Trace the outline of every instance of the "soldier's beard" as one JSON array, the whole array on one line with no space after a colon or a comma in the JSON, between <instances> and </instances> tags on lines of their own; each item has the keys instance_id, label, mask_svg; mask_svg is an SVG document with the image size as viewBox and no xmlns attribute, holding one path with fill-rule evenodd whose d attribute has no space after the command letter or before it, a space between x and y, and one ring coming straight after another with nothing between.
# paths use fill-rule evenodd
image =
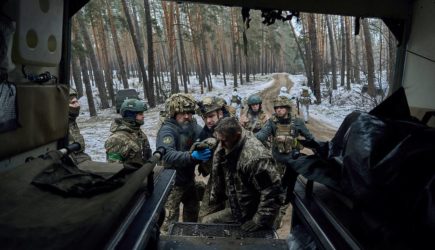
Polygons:
<instances>
[{"instance_id":1,"label":"soldier's beard","mask_svg":"<svg viewBox=\"0 0 435 250\"><path fill-rule=\"evenodd\" d=\"M74 120L79 116L80 110L80 106L78 107L69 107L69 118Z\"/></svg>"}]
</instances>

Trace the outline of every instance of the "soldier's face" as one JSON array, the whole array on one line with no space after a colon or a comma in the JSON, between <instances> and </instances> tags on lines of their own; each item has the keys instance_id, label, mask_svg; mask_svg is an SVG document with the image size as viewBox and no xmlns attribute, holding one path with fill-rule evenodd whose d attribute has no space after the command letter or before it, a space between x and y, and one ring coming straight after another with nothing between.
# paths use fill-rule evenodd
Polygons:
<instances>
[{"instance_id":1,"label":"soldier's face","mask_svg":"<svg viewBox=\"0 0 435 250\"><path fill-rule=\"evenodd\" d=\"M252 111L257 112L259 111L260 105L261 104L254 104L250 106L252 110Z\"/></svg>"},{"instance_id":2,"label":"soldier's face","mask_svg":"<svg viewBox=\"0 0 435 250\"><path fill-rule=\"evenodd\" d=\"M139 121L144 121L144 116L143 112L140 112L136 114L136 120Z\"/></svg>"},{"instance_id":3,"label":"soldier's face","mask_svg":"<svg viewBox=\"0 0 435 250\"><path fill-rule=\"evenodd\" d=\"M77 108L80 107L80 104L77 98L76 97L72 97L74 98L71 98L69 103L69 107L73 108Z\"/></svg>"},{"instance_id":4,"label":"soldier's face","mask_svg":"<svg viewBox=\"0 0 435 250\"><path fill-rule=\"evenodd\" d=\"M281 117L285 117L288 113L288 109L285 107L276 107L275 110L277 116L283 118Z\"/></svg>"},{"instance_id":5,"label":"soldier's face","mask_svg":"<svg viewBox=\"0 0 435 250\"><path fill-rule=\"evenodd\" d=\"M175 117L176 120L178 124L183 125L190 123L192 120L192 118L193 114L188 112L184 112L182 113L177 113Z\"/></svg>"},{"instance_id":6,"label":"soldier's face","mask_svg":"<svg viewBox=\"0 0 435 250\"><path fill-rule=\"evenodd\" d=\"M221 117L223 116L222 111L215 111L210 113L209 113L205 115L204 116L203 118L206 125L209 129L213 128Z\"/></svg>"},{"instance_id":7,"label":"soldier's face","mask_svg":"<svg viewBox=\"0 0 435 250\"><path fill-rule=\"evenodd\" d=\"M224 133L218 133L220 132L216 133L216 139L221 142L223 148L227 149L225 150L230 150L236 145L239 140L241 136L240 132L235 135L231 135Z\"/></svg>"}]
</instances>

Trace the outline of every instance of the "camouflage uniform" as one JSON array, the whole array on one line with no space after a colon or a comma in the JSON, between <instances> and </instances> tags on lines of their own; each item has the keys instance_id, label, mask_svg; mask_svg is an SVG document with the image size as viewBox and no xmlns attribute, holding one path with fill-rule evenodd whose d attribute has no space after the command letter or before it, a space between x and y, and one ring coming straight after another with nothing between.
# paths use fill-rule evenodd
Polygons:
<instances>
[{"instance_id":1,"label":"camouflage uniform","mask_svg":"<svg viewBox=\"0 0 435 250\"><path fill-rule=\"evenodd\" d=\"M76 122L76 118L78 117L80 111L80 107L79 104L77 108L73 108L69 107L69 127L68 140L69 144L78 143L79 143L81 147L79 151L72 152L70 155L71 159L73 160L76 165L88 160L92 160L90 156L84 152L85 150L85 141L83 136L80 132L80 130ZM78 93L74 89L70 88L69 94L70 100L71 101L74 97L76 98L78 97Z\"/></svg>"},{"instance_id":2,"label":"camouflage uniform","mask_svg":"<svg viewBox=\"0 0 435 250\"><path fill-rule=\"evenodd\" d=\"M266 123L268 119L268 118L267 114L262 110L257 111L259 112L253 112L251 108L249 108L247 112L243 114L242 115L240 119L242 127L254 133L258 132Z\"/></svg>"},{"instance_id":3,"label":"camouflage uniform","mask_svg":"<svg viewBox=\"0 0 435 250\"><path fill-rule=\"evenodd\" d=\"M207 216L204 218L203 222L208 223L224 223L233 222L244 223L251 220L262 227L271 227L280 207L282 195L281 180L274 161L269 151L254 137L252 133L244 130L239 141L229 153L219 143L213 158L213 184L210 199L210 204L217 204L226 200L229 204L229 208Z\"/></svg>"},{"instance_id":4,"label":"camouflage uniform","mask_svg":"<svg viewBox=\"0 0 435 250\"><path fill-rule=\"evenodd\" d=\"M199 221L201 221L203 217L207 215L221 210L225 207L224 203L217 204L213 206L209 204L210 194L212 183L211 171L212 165L212 158L205 162L201 162L198 167L198 172L205 177L210 175L204 191L204 195L201 201L201 204L199 212ZM225 105L222 98L214 97L204 97L200 105L200 111L203 116L215 111L222 111L225 117L224 111ZM196 141L201 142L210 138L214 138L214 129L206 126L205 124ZM211 148L214 150L216 145Z\"/></svg>"},{"instance_id":5,"label":"camouflage uniform","mask_svg":"<svg viewBox=\"0 0 435 250\"><path fill-rule=\"evenodd\" d=\"M85 150L85 143L83 135L80 132L80 130L75 120L70 118L69 121L69 133L68 138L69 144L75 143L79 143L81 147L79 151L74 152L70 154L71 157L76 164L79 164L85 161L90 160L92 160L90 156L84 152Z\"/></svg>"},{"instance_id":6,"label":"camouflage uniform","mask_svg":"<svg viewBox=\"0 0 435 250\"><path fill-rule=\"evenodd\" d=\"M150 158L152 153L150 145L147 137L140 127L133 124L129 122L125 121L121 118L117 118L112 122L110 130L112 133L105 143L106 155L108 162L114 162L123 163L127 161L133 161L139 163L143 163Z\"/></svg>"},{"instance_id":7,"label":"camouflage uniform","mask_svg":"<svg viewBox=\"0 0 435 250\"><path fill-rule=\"evenodd\" d=\"M304 136L307 141L315 139L314 138L307 128L302 120L296 117L292 119L290 110L291 106L290 100L286 97L280 96L274 101L274 107L283 106L288 107L289 112L286 118L281 118L273 114L266 124L255 136L262 142L265 142L272 135L272 153L274 158L278 163L280 171L283 176L283 187L287 189L287 193L292 194L294 186L298 174L290 167L293 162L293 157L299 154L299 151L303 148L298 139L300 135ZM284 215L288 205L284 205L281 209L280 214L276 223L276 227L279 227L282 216Z\"/></svg>"},{"instance_id":8,"label":"camouflage uniform","mask_svg":"<svg viewBox=\"0 0 435 250\"><path fill-rule=\"evenodd\" d=\"M165 205L166 213L165 220L162 227L162 231L167 231L169 226L173 223L178 221L180 209L180 203L183 203L183 222L196 222L198 218L199 204L199 199L196 190L195 179L195 167L198 162L192 158L189 151L192 145L200 133L201 128L194 119L188 125L184 126L179 125L175 119L175 114L179 112L184 112L188 109L191 113L195 112L195 102L192 97L182 94L175 94L170 98L180 103L168 103L167 110L168 118L163 123L158 132L156 143L156 148L165 147L166 153L163 158L165 167L176 168L176 174L175 183L171 192Z\"/></svg>"}]
</instances>

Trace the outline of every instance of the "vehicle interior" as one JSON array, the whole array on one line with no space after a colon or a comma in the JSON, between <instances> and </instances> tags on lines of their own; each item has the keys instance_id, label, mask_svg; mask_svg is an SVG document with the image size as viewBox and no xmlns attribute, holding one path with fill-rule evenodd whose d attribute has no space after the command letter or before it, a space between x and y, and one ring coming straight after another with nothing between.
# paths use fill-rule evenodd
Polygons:
<instances>
[{"instance_id":1,"label":"vehicle interior","mask_svg":"<svg viewBox=\"0 0 435 250\"><path fill-rule=\"evenodd\" d=\"M55 160L43 156L50 152L65 148L68 143L68 92L70 77L71 37L71 18L88 0L8 0L0 2L0 46L1 85L8 88L9 94L1 99L10 104L0 107L0 188L4 193L0 198L0 242L7 248L77 248L92 249L99 248L146 249L159 214L170 189L170 183L174 176L174 171L164 170L154 177L154 193L150 198L140 191L143 180L150 174L149 170L138 171L130 176L134 181L133 186L124 186L114 194L106 193L103 201L91 197L78 206L85 208L93 205L102 207L108 202L118 209L108 212L104 209L96 211L90 210L69 211L80 198L71 198L65 201L63 197L54 200L46 195L32 196L30 192L37 188L21 187L20 184L31 182L27 173L50 166ZM189 1L180 0L176 2L190 2L249 8L253 10L267 9L352 16L363 18L381 18L399 41L393 87L399 94L393 95L395 99L379 108L392 113L405 105L411 115L426 124L427 128L433 128L435 124L433 116L435 109L435 14L435 2L431 0L389 0L367 1L356 0L294 1L193 0ZM420 224L400 222L386 224L382 217L378 219L376 213L359 209L357 203L342 193L315 181L300 177L295 187L291 231L308 241L305 245L298 241L301 250L314 244L314 249L411 249L434 248L435 221L433 192L435 185L424 187L427 192L420 198L426 202L426 210L422 207L409 207L411 215L405 219L425 218ZM249 240L238 238L229 239L167 236L161 238L159 249L222 249L236 246L240 248L259 249L273 248L286 249L296 241L258 238ZM408 173L419 170L420 164L434 163L433 155L415 162L403 161L409 165ZM418 227L410 233L406 230L388 236L390 228L403 226ZM70 223L74 228L66 226L59 231L54 223ZM74 220L76 214L88 212L90 216ZM430 147L433 137L427 137L424 141ZM119 201L120 195L131 193ZM42 225L42 220L49 221L48 225ZM424 173L433 175L432 169ZM40 214L47 219L38 220ZM29 221L35 222L31 226L27 225ZM42 237L43 232L51 237ZM55 216L61 218L51 220Z\"/></svg>"}]
</instances>

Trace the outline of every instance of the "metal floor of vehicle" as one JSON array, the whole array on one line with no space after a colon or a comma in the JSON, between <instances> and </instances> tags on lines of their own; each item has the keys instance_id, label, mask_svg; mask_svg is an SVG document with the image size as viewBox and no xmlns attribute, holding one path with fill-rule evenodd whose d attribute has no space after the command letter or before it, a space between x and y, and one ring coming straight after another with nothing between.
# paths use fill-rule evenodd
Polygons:
<instances>
[{"instance_id":1,"label":"metal floor of vehicle","mask_svg":"<svg viewBox=\"0 0 435 250\"><path fill-rule=\"evenodd\" d=\"M288 249L286 240L278 239L275 230L264 230L250 233L242 231L239 225L229 224L210 224L188 223L174 223L166 236L161 236L159 243L159 249L178 249L182 250L211 249L266 249Z\"/></svg>"}]
</instances>

